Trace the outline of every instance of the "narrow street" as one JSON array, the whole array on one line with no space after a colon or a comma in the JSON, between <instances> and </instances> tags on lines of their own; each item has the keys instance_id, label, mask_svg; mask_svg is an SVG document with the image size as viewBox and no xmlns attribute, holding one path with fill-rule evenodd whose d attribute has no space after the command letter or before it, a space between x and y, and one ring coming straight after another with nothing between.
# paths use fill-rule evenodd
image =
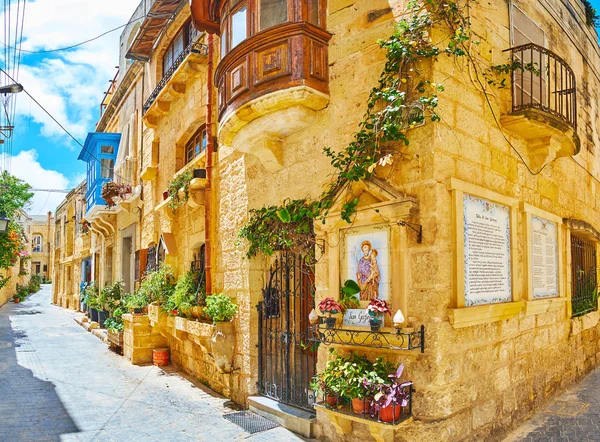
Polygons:
<instances>
[{"instance_id":1,"label":"narrow street","mask_svg":"<svg viewBox=\"0 0 600 442\"><path fill-rule=\"evenodd\" d=\"M599 393L600 387L600 369L597 368L581 380L577 382L563 394L556 397L540 411L506 438L503 442L600 442L600 397Z\"/></svg>"},{"instance_id":2,"label":"narrow street","mask_svg":"<svg viewBox=\"0 0 600 442\"><path fill-rule=\"evenodd\" d=\"M280 427L252 435L222 417L226 413L237 411L237 407L230 408L227 400L200 386L196 385L169 369L163 370L153 366L133 366L126 359L109 351L105 344L75 323L73 313L50 304L52 286L44 284L40 292L29 297L21 304L8 303L0 309L0 433L0 442L41 441L232 441L248 439L255 441L301 441L294 434Z\"/></svg>"}]
</instances>

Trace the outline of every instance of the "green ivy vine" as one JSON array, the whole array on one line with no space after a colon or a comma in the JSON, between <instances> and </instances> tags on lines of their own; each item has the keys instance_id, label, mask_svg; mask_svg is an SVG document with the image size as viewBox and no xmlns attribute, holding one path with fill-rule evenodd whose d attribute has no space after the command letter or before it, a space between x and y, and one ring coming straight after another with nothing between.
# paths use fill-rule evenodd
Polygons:
<instances>
[{"instance_id":1,"label":"green ivy vine","mask_svg":"<svg viewBox=\"0 0 600 442\"><path fill-rule=\"evenodd\" d=\"M193 177L192 171L188 169L173 178L169 184L167 189L169 196L171 199L168 205L172 209L176 209L184 204L188 201L189 197L189 185ZM181 197L179 191L181 190L183 191Z\"/></svg>"}]
</instances>

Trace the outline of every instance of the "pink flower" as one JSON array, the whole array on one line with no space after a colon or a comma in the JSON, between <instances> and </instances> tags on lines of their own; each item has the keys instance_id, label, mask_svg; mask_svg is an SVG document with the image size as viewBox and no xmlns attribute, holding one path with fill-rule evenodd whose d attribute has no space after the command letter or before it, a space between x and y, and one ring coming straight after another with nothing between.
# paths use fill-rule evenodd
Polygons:
<instances>
[{"instance_id":1,"label":"pink flower","mask_svg":"<svg viewBox=\"0 0 600 442\"><path fill-rule=\"evenodd\" d=\"M342 311L342 308L340 304L332 298L328 297L320 302L318 307L322 314L336 314Z\"/></svg>"},{"instance_id":2,"label":"pink flower","mask_svg":"<svg viewBox=\"0 0 600 442\"><path fill-rule=\"evenodd\" d=\"M391 311L387 305L387 301L378 299L372 299L366 310L372 316L378 316L382 314L391 314Z\"/></svg>"}]
</instances>

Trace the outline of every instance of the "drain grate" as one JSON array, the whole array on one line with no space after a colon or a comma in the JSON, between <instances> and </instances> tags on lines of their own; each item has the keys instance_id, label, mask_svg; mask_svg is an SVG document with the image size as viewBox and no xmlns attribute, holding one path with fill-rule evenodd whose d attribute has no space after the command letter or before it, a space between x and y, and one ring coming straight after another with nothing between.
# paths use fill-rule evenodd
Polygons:
<instances>
[{"instance_id":1,"label":"drain grate","mask_svg":"<svg viewBox=\"0 0 600 442\"><path fill-rule=\"evenodd\" d=\"M242 412L237 412L225 414L223 417L238 426L242 428L249 433L253 434L269 430L278 427L279 424L255 413L250 411L240 411Z\"/></svg>"},{"instance_id":2,"label":"drain grate","mask_svg":"<svg viewBox=\"0 0 600 442\"><path fill-rule=\"evenodd\" d=\"M568 401L558 401L548 407L545 411L546 413L564 416L575 417L586 409L590 405L582 402Z\"/></svg>"}]
</instances>

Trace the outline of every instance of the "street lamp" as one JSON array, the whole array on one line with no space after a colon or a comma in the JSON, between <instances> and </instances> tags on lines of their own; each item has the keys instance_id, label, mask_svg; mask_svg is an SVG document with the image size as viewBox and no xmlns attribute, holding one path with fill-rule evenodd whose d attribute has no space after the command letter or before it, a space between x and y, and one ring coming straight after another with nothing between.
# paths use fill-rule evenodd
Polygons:
<instances>
[{"instance_id":1,"label":"street lamp","mask_svg":"<svg viewBox=\"0 0 600 442\"><path fill-rule=\"evenodd\" d=\"M0 94L9 94L18 93L23 91L23 87L22 85L18 83L13 83L15 84L11 84L4 86L0 86Z\"/></svg>"},{"instance_id":2,"label":"street lamp","mask_svg":"<svg viewBox=\"0 0 600 442\"><path fill-rule=\"evenodd\" d=\"M4 233L7 231L9 220L4 213L0 213L0 233Z\"/></svg>"}]
</instances>

